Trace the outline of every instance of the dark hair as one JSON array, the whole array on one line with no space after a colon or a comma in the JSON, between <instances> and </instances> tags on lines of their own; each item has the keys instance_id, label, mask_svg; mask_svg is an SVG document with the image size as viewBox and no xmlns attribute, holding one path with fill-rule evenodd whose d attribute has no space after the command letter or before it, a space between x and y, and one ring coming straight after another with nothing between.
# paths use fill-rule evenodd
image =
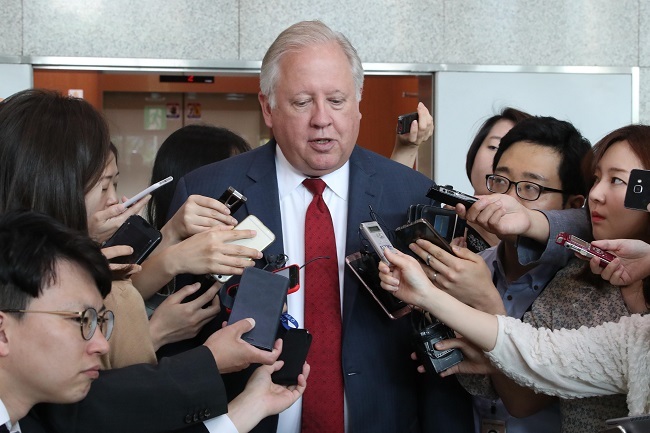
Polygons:
<instances>
[{"instance_id":1,"label":"dark hair","mask_svg":"<svg viewBox=\"0 0 650 433\"><path fill-rule=\"evenodd\" d=\"M477 154L483 142L486 138L491 130L498 121L503 120L507 120L513 122L515 125L523 120L530 118L532 116L527 113L511 107L505 107L500 113L489 118L481 125L468 150L466 160L466 174L471 183L471 173L475 160Z\"/></svg>"},{"instance_id":2,"label":"dark hair","mask_svg":"<svg viewBox=\"0 0 650 433\"><path fill-rule=\"evenodd\" d=\"M619 128L609 133L601 139L594 145L593 149L588 158L585 158L583 165L583 172L589 181L589 188L593 187L595 179L594 173L596 167L607 150L614 144L619 142L626 141L636 156L640 159L643 166L638 168L650 169L650 126L646 125L633 124ZM650 305L650 277L643 280L643 294L647 305ZM586 211L589 216L588 200L587 200Z\"/></svg>"},{"instance_id":3,"label":"dark hair","mask_svg":"<svg viewBox=\"0 0 650 433\"><path fill-rule=\"evenodd\" d=\"M640 160L643 165L642 169L650 169L650 126L635 124L619 128L609 133L595 144L589 158L585 159L583 166L586 176L590 180L589 187L592 188L594 181L594 172L596 167L607 150L614 144L618 142L627 141L631 149Z\"/></svg>"},{"instance_id":4,"label":"dark hair","mask_svg":"<svg viewBox=\"0 0 650 433\"><path fill-rule=\"evenodd\" d=\"M568 200L569 195L587 195L588 191L587 181L579 169L583 160L591 151L590 143L571 123L550 117L539 117L535 116L522 121L513 127L502 139L493 161L493 170L496 170L499 161L504 152L512 145L518 142L525 142L548 147L554 150L560 155L561 159L558 170L563 192L563 204Z\"/></svg>"},{"instance_id":5,"label":"dark hair","mask_svg":"<svg viewBox=\"0 0 650 433\"><path fill-rule=\"evenodd\" d=\"M31 299L39 297L48 286L55 283L57 278L56 269L57 263L63 260L76 264L89 273L102 297L106 296L111 291L111 274L108 263L95 242L85 235L76 230L67 227L50 217L39 213L28 211L12 211L0 216L0 309L26 309Z\"/></svg>"},{"instance_id":6,"label":"dark hair","mask_svg":"<svg viewBox=\"0 0 650 433\"><path fill-rule=\"evenodd\" d=\"M228 129L209 125L189 125L179 129L170 135L162 144L156 155L151 178L151 183L157 182L169 176L173 176L174 180L154 192L147 208L147 216L152 225L159 229L164 225L177 183L185 175L191 171L204 165L222 160L234 155L242 153L251 149L250 145L241 137Z\"/></svg>"},{"instance_id":7,"label":"dark hair","mask_svg":"<svg viewBox=\"0 0 650 433\"><path fill-rule=\"evenodd\" d=\"M0 214L15 209L31 209L51 216L69 227L87 232L87 215L85 203L85 193L97 183L103 172L108 158L110 142L108 127L102 115L86 101L61 95L53 91L35 89L19 92L0 102Z\"/></svg>"}]
</instances>

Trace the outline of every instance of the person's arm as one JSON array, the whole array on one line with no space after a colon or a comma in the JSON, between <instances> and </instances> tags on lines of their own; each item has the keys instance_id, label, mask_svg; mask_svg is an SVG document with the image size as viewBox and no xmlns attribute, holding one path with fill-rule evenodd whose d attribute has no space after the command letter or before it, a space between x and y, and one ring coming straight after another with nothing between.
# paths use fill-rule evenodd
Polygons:
<instances>
[{"instance_id":1,"label":"person's arm","mask_svg":"<svg viewBox=\"0 0 650 433\"><path fill-rule=\"evenodd\" d=\"M232 230L231 226L220 225L195 234L188 238L160 250L142 263L140 272L132 277L134 285L140 292L144 299L148 299L176 276L182 274L190 274L197 275L210 274L241 275L245 267L254 266L254 260L262 257L262 253L254 249L228 243L235 240L254 237L254 232L250 230Z\"/></svg>"},{"instance_id":2,"label":"person's arm","mask_svg":"<svg viewBox=\"0 0 650 433\"><path fill-rule=\"evenodd\" d=\"M435 287L429 280L416 259L398 251L394 253L386 249L384 252L387 258L393 266L389 268L385 263L380 262L379 266L381 285L384 289L390 291L398 298L411 305L417 306L427 311L485 351L490 350L494 347L497 334L497 320L495 316L475 309L459 301L452 296Z\"/></svg>"},{"instance_id":3,"label":"person's arm","mask_svg":"<svg viewBox=\"0 0 650 433\"><path fill-rule=\"evenodd\" d=\"M127 430L142 433L160 433L183 429L206 419L226 413L227 409L226 391L213 356L208 348L200 347L172 357L162 358L157 365L141 364L101 372L99 378L94 381L86 398L79 403L68 405L42 404L36 406L34 410L39 419L49 427L49 431L61 433L85 433L91 431L99 433L121 433Z\"/></svg>"},{"instance_id":4,"label":"person's arm","mask_svg":"<svg viewBox=\"0 0 650 433\"><path fill-rule=\"evenodd\" d=\"M434 126L432 116L421 101L417 106L418 120L413 121L411 125L408 133L400 134L396 135L395 143L391 157L392 160L412 168L417 158L419 147L422 143L429 139L432 135Z\"/></svg>"},{"instance_id":5,"label":"person's arm","mask_svg":"<svg viewBox=\"0 0 650 433\"><path fill-rule=\"evenodd\" d=\"M628 393L628 385L640 379L648 386L647 369L647 361L634 356L635 347L647 347L647 338L650 334L650 316L635 315L630 317L624 317L617 323L612 322L591 328L551 330L544 328L538 329L512 318L499 317L497 344L487 355L496 366L519 383L546 394L569 398ZM630 371L630 364L641 366L638 362L645 363L646 370Z\"/></svg>"},{"instance_id":6,"label":"person's arm","mask_svg":"<svg viewBox=\"0 0 650 433\"><path fill-rule=\"evenodd\" d=\"M248 381L244 390L228 404L228 417L236 427L239 433L246 433L253 429L260 421L268 416L280 413L295 403L302 395L306 388L309 371L309 364L304 364L303 371L298 377L298 384L293 386L285 386L274 384L271 379L271 374L281 368L284 362L280 361L271 366L262 366L258 367Z\"/></svg>"}]
</instances>

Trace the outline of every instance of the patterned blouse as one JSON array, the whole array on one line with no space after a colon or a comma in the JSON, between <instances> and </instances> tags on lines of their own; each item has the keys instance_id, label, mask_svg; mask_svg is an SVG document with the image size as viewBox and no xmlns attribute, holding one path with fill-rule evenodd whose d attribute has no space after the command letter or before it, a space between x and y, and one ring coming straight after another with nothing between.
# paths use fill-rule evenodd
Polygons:
<instances>
[{"instance_id":1,"label":"patterned blouse","mask_svg":"<svg viewBox=\"0 0 650 433\"><path fill-rule=\"evenodd\" d=\"M621 317L630 315L619 288L602 281L602 285L598 288L581 276L587 263L574 257L563 269L559 271L532 305L531 310L524 315L523 320L537 328L544 327L551 329L576 329L582 326L592 327L608 322L617 322ZM562 431L574 433L592 433L606 428L605 419L627 416L628 412L625 395L615 395L571 400L560 399L560 405L562 420Z\"/></svg>"}]
</instances>

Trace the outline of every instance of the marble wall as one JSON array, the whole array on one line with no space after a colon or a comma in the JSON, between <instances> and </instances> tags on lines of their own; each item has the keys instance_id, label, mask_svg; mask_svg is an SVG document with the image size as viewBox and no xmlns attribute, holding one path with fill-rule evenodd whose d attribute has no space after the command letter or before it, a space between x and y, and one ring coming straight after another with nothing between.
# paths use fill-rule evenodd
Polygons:
<instances>
[{"instance_id":1,"label":"marble wall","mask_svg":"<svg viewBox=\"0 0 650 433\"><path fill-rule=\"evenodd\" d=\"M490 0L412 0L405 2L390 0L342 1L285 0L277 2L257 0L195 0L191 2L176 0L139 0L0 0L0 56L52 56L229 60L261 60L266 49L280 31L296 21L317 18L346 34L357 48L364 62L442 63L493 65L543 65L640 66L640 121L650 124L650 29L650 0Z\"/></svg>"}]
</instances>

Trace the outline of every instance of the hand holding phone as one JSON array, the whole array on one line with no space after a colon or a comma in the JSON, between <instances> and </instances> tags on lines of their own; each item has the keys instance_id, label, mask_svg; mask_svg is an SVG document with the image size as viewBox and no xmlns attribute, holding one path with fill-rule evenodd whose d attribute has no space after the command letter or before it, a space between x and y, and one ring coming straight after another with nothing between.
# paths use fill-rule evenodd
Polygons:
<instances>
[{"instance_id":1,"label":"hand holding phone","mask_svg":"<svg viewBox=\"0 0 650 433\"><path fill-rule=\"evenodd\" d=\"M252 238L239 239L228 242L236 245L240 245L262 251L267 247L275 240L275 236L258 218L253 215L249 215L234 228L234 230L252 230L256 231L256 236ZM233 275L225 275L213 274L213 277L219 282L224 283L230 279Z\"/></svg>"},{"instance_id":2,"label":"hand holding phone","mask_svg":"<svg viewBox=\"0 0 650 433\"><path fill-rule=\"evenodd\" d=\"M139 200L151 193L162 186L172 181L174 177L170 176L158 182L151 185L137 194L132 197L123 203L124 207L127 208L131 206Z\"/></svg>"},{"instance_id":3,"label":"hand holding phone","mask_svg":"<svg viewBox=\"0 0 650 433\"><path fill-rule=\"evenodd\" d=\"M586 258L589 259L596 257L600 258L600 267L606 267L616 256L607 251L605 251L575 236L562 231L556 238L556 243L576 252Z\"/></svg>"},{"instance_id":4,"label":"hand holding phone","mask_svg":"<svg viewBox=\"0 0 650 433\"><path fill-rule=\"evenodd\" d=\"M110 263L129 264L141 264L160 242L163 239L161 233L140 216L136 215L132 215L117 230L102 246L103 248L118 245L130 245L133 249L133 253L128 256L120 256L110 259Z\"/></svg>"},{"instance_id":5,"label":"hand holding phone","mask_svg":"<svg viewBox=\"0 0 650 433\"><path fill-rule=\"evenodd\" d=\"M418 239L424 239L441 248L447 252L455 256L455 254L449 242L439 233L433 227L427 219L420 219L400 227L395 230L396 235L400 243L399 245L402 252L411 255L413 255L408 246L410 244L414 242Z\"/></svg>"}]
</instances>

